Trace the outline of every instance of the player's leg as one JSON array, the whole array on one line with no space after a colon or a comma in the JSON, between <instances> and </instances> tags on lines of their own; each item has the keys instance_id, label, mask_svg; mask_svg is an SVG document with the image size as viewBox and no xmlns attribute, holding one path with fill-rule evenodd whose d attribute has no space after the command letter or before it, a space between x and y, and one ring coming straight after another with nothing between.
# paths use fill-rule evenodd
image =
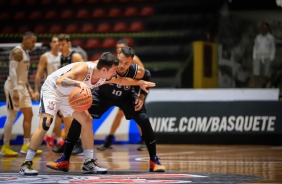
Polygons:
<instances>
[{"instance_id":1,"label":"player's leg","mask_svg":"<svg viewBox=\"0 0 282 184\"><path fill-rule=\"evenodd\" d=\"M101 150L110 149L112 148L111 146L113 141L114 135L121 122L121 121L124 116L123 110L119 109L114 120L112 125L110 131L109 135L107 136L104 143L99 147L97 147L97 149L103 151Z\"/></svg>"},{"instance_id":2,"label":"player's leg","mask_svg":"<svg viewBox=\"0 0 282 184\"><path fill-rule=\"evenodd\" d=\"M56 142L56 146L60 141L64 141L62 137L61 138L61 134L62 128L61 129L62 123L62 117L58 115L58 112L54 121L54 126L51 134L47 135L44 137L44 141L46 142L47 147L53 149L55 145L55 140Z\"/></svg>"},{"instance_id":3,"label":"player's leg","mask_svg":"<svg viewBox=\"0 0 282 184\"><path fill-rule=\"evenodd\" d=\"M137 125L140 136L141 137L140 144L137 149L139 151L143 151L147 150L146 144L144 140L143 139L142 135L142 131L139 125Z\"/></svg>"}]
</instances>

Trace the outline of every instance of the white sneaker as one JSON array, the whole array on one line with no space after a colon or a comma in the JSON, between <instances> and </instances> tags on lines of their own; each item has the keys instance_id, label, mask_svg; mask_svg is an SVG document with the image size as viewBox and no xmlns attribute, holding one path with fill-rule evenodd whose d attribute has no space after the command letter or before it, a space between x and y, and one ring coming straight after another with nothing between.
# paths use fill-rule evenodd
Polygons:
<instances>
[{"instance_id":1,"label":"white sneaker","mask_svg":"<svg viewBox=\"0 0 282 184\"><path fill-rule=\"evenodd\" d=\"M21 167L19 173L21 175L31 176L35 176L38 175L38 171L32 169L32 163L33 165L32 161L27 161L25 162L21 165Z\"/></svg>"},{"instance_id":2,"label":"white sneaker","mask_svg":"<svg viewBox=\"0 0 282 184\"><path fill-rule=\"evenodd\" d=\"M90 160L92 161L84 162L82 169L82 173L87 174L105 174L107 173L107 169L105 168L101 168L96 161L98 159L93 160L95 159Z\"/></svg>"}]
</instances>

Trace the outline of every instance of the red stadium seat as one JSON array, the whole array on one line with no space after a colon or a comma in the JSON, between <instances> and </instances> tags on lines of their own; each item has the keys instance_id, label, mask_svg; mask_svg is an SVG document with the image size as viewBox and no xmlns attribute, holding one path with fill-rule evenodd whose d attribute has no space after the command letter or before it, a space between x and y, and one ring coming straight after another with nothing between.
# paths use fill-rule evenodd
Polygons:
<instances>
[{"instance_id":1,"label":"red stadium seat","mask_svg":"<svg viewBox=\"0 0 282 184\"><path fill-rule=\"evenodd\" d=\"M44 5L50 5L52 1L53 2L52 0L41 0L41 4Z\"/></svg>"},{"instance_id":2,"label":"red stadium seat","mask_svg":"<svg viewBox=\"0 0 282 184\"><path fill-rule=\"evenodd\" d=\"M112 7L109 11L108 13L108 17L114 18L119 17L122 15L122 10L120 8L116 7Z\"/></svg>"},{"instance_id":3,"label":"red stadium seat","mask_svg":"<svg viewBox=\"0 0 282 184\"><path fill-rule=\"evenodd\" d=\"M49 33L54 34L58 34L62 33L62 26L59 24L55 24L51 25L51 26L49 30Z\"/></svg>"},{"instance_id":4,"label":"red stadium seat","mask_svg":"<svg viewBox=\"0 0 282 184\"><path fill-rule=\"evenodd\" d=\"M99 59L101 55L101 53L96 53L92 55L90 59L90 61L95 61Z\"/></svg>"},{"instance_id":5,"label":"red stadium seat","mask_svg":"<svg viewBox=\"0 0 282 184\"><path fill-rule=\"evenodd\" d=\"M29 26L25 25L21 25L18 29L18 33L22 34L28 31L31 31Z\"/></svg>"},{"instance_id":6,"label":"red stadium seat","mask_svg":"<svg viewBox=\"0 0 282 184\"><path fill-rule=\"evenodd\" d=\"M101 8L96 8L92 13L92 17L95 18L103 18L107 17L107 14L105 9Z\"/></svg>"},{"instance_id":7,"label":"red stadium seat","mask_svg":"<svg viewBox=\"0 0 282 184\"><path fill-rule=\"evenodd\" d=\"M36 0L27 0L26 3L27 5L32 6L36 4Z\"/></svg>"},{"instance_id":8,"label":"red stadium seat","mask_svg":"<svg viewBox=\"0 0 282 184\"><path fill-rule=\"evenodd\" d=\"M16 12L14 16L14 19L17 20L22 20L26 18L26 13L23 11L18 11L20 12Z\"/></svg>"},{"instance_id":9,"label":"red stadium seat","mask_svg":"<svg viewBox=\"0 0 282 184\"><path fill-rule=\"evenodd\" d=\"M114 25L113 30L115 32L127 32L128 30L128 26L126 22L118 22Z\"/></svg>"},{"instance_id":10,"label":"red stadium seat","mask_svg":"<svg viewBox=\"0 0 282 184\"><path fill-rule=\"evenodd\" d=\"M101 43L99 39L97 38L89 38L86 42L84 49L85 47L85 49L100 48L101 47Z\"/></svg>"},{"instance_id":11,"label":"red stadium seat","mask_svg":"<svg viewBox=\"0 0 282 184\"><path fill-rule=\"evenodd\" d=\"M94 24L90 23L84 23L82 26L80 31L82 32L80 33L93 33L95 30Z\"/></svg>"},{"instance_id":12,"label":"red stadium seat","mask_svg":"<svg viewBox=\"0 0 282 184\"><path fill-rule=\"evenodd\" d=\"M146 6L142 7L142 8L140 12L140 15L143 16L152 16L155 12L155 11L154 7L150 6Z\"/></svg>"},{"instance_id":13,"label":"red stadium seat","mask_svg":"<svg viewBox=\"0 0 282 184\"><path fill-rule=\"evenodd\" d=\"M75 14L73 10L69 9L65 9L67 10L63 10L60 16L61 19L70 19L74 18L74 14Z\"/></svg>"},{"instance_id":14,"label":"red stadium seat","mask_svg":"<svg viewBox=\"0 0 282 184\"><path fill-rule=\"evenodd\" d=\"M3 11L1 12L0 13L0 20L9 20L10 18L10 13L7 11Z\"/></svg>"},{"instance_id":15,"label":"red stadium seat","mask_svg":"<svg viewBox=\"0 0 282 184\"><path fill-rule=\"evenodd\" d=\"M36 25L34 28L34 33L38 34L47 33L48 31L47 27L45 26L47 25L41 24L40 25Z\"/></svg>"},{"instance_id":16,"label":"red stadium seat","mask_svg":"<svg viewBox=\"0 0 282 184\"><path fill-rule=\"evenodd\" d=\"M10 3L10 5L15 6L19 6L21 4L21 0L11 0Z\"/></svg>"},{"instance_id":17,"label":"red stadium seat","mask_svg":"<svg viewBox=\"0 0 282 184\"><path fill-rule=\"evenodd\" d=\"M121 39L127 41L127 45L131 47L134 46L134 41L132 37L124 37Z\"/></svg>"},{"instance_id":18,"label":"red stadium seat","mask_svg":"<svg viewBox=\"0 0 282 184\"><path fill-rule=\"evenodd\" d=\"M81 46L79 47L84 47L84 41L82 39L78 38L74 39L71 41L72 45Z\"/></svg>"},{"instance_id":19,"label":"red stadium seat","mask_svg":"<svg viewBox=\"0 0 282 184\"><path fill-rule=\"evenodd\" d=\"M89 18L90 18L90 14L88 9L79 9L76 15L76 18L80 19Z\"/></svg>"},{"instance_id":20,"label":"red stadium seat","mask_svg":"<svg viewBox=\"0 0 282 184\"><path fill-rule=\"evenodd\" d=\"M65 27L65 33L69 34L72 33L78 33L79 32L79 28L77 24L73 23L74 24L70 24Z\"/></svg>"},{"instance_id":21,"label":"red stadium seat","mask_svg":"<svg viewBox=\"0 0 282 184\"><path fill-rule=\"evenodd\" d=\"M117 40L114 38L105 38L102 44L102 47L105 48L114 48L116 45Z\"/></svg>"},{"instance_id":22,"label":"red stadium seat","mask_svg":"<svg viewBox=\"0 0 282 184\"><path fill-rule=\"evenodd\" d=\"M29 18L29 19L33 20L37 20L42 19L42 12L40 11L34 11L30 13Z\"/></svg>"},{"instance_id":23,"label":"red stadium seat","mask_svg":"<svg viewBox=\"0 0 282 184\"><path fill-rule=\"evenodd\" d=\"M57 14L56 10L51 10L53 9L49 10L48 10L45 15L45 19L49 20L56 19L58 18L58 14Z\"/></svg>"},{"instance_id":24,"label":"red stadium seat","mask_svg":"<svg viewBox=\"0 0 282 184\"><path fill-rule=\"evenodd\" d=\"M135 21L131 23L130 26L129 31L132 32L139 32L143 30L144 29L144 25L143 22L139 21Z\"/></svg>"},{"instance_id":25,"label":"red stadium seat","mask_svg":"<svg viewBox=\"0 0 282 184\"><path fill-rule=\"evenodd\" d=\"M100 23L97 28L97 32L101 33L112 32L110 23L104 22L105 23Z\"/></svg>"},{"instance_id":26,"label":"red stadium seat","mask_svg":"<svg viewBox=\"0 0 282 184\"><path fill-rule=\"evenodd\" d=\"M128 8L127 6L124 12L124 16L129 17L131 17L138 16L139 12L137 8L132 6L129 6Z\"/></svg>"},{"instance_id":27,"label":"red stadium seat","mask_svg":"<svg viewBox=\"0 0 282 184\"><path fill-rule=\"evenodd\" d=\"M7 34L14 33L14 28L11 26L7 26L3 27L3 28L1 32L2 33Z\"/></svg>"}]
</instances>

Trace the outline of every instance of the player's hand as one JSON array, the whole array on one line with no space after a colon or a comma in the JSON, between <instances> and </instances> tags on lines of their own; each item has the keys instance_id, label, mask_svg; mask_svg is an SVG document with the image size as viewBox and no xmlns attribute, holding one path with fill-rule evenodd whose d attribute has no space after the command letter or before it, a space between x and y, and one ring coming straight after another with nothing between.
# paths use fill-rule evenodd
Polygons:
<instances>
[{"instance_id":1,"label":"player's hand","mask_svg":"<svg viewBox=\"0 0 282 184\"><path fill-rule=\"evenodd\" d=\"M146 88L154 87L157 85L153 82L145 81L143 80L141 80L138 82L141 89L147 93L148 93L148 90Z\"/></svg>"},{"instance_id":2,"label":"player's hand","mask_svg":"<svg viewBox=\"0 0 282 184\"><path fill-rule=\"evenodd\" d=\"M135 111L138 111L142 109L144 102L144 100L142 98L138 97L137 99L136 97L135 104Z\"/></svg>"},{"instance_id":3,"label":"player's hand","mask_svg":"<svg viewBox=\"0 0 282 184\"><path fill-rule=\"evenodd\" d=\"M39 101L40 97L40 95L38 91L35 91L34 94L34 98L32 98L36 101Z\"/></svg>"},{"instance_id":4,"label":"player's hand","mask_svg":"<svg viewBox=\"0 0 282 184\"><path fill-rule=\"evenodd\" d=\"M80 89L81 89L80 93L83 92L84 94L88 96L92 96L91 90L90 89L85 83L81 82L80 83Z\"/></svg>"}]
</instances>

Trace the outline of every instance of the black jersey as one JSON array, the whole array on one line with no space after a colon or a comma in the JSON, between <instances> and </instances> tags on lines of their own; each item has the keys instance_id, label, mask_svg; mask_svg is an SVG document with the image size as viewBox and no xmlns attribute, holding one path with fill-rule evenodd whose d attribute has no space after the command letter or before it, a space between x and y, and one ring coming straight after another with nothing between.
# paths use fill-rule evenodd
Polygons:
<instances>
[{"instance_id":1,"label":"black jersey","mask_svg":"<svg viewBox=\"0 0 282 184\"><path fill-rule=\"evenodd\" d=\"M61 58L61 63L60 68L65 66L71 63L72 63L72 57L74 53L78 53L76 51L72 50L68 56L66 57L64 57L62 53Z\"/></svg>"},{"instance_id":2,"label":"black jersey","mask_svg":"<svg viewBox=\"0 0 282 184\"><path fill-rule=\"evenodd\" d=\"M93 95L99 95L99 97L103 97L108 98L112 100L118 100L122 98L126 98L128 95L129 94L135 93L136 87L139 88L139 86L135 86L135 89L134 86L124 86L116 84L105 84L98 87L94 88L93 93ZM135 78L137 74L138 70L138 65L136 64L131 64L131 65L125 75L121 77Z\"/></svg>"}]
</instances>

